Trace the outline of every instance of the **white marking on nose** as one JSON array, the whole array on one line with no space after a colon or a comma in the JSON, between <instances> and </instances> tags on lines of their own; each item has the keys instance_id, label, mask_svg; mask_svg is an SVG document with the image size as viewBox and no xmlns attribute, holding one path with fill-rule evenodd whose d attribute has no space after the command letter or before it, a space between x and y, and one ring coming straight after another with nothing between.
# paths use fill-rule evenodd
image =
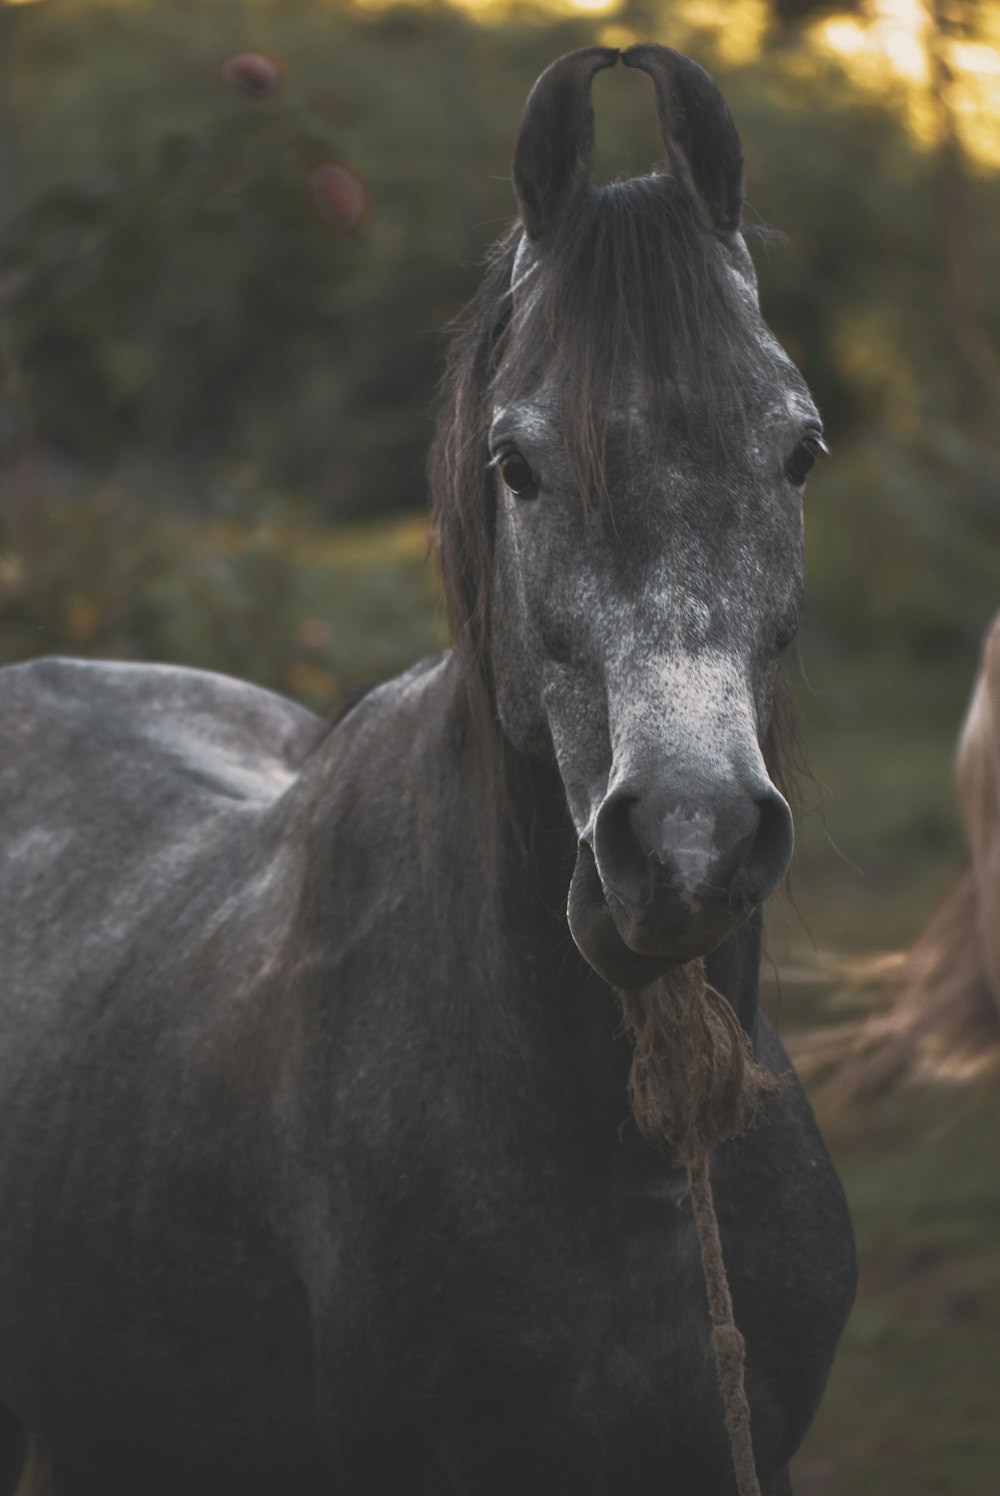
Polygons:
<instances>
[{"instance_id":1,"label":"white marking on nose","mask_svg":"<svg viewBox=\"0 0 1000 1496\"><path fill-rule=\"evenodd\" d=\"M661 830L661 849L668 854L686 891L693 893L706 879L716 848L714 836L715 818L710 812L700 812L685 816L679 808L664 815Z\"/></svg>"},{"instance_id":2,"label":"white marking on nose","mask_svg":"<svg viewBox=\"0 0 1000 1496\"><path fill-rule=\"evenodd\" d=\"M759 752L752 700L742 662L710 649L695 655L679 652L652 662L653 669L639 670L624 651L609 674L615 772L612 777L612 790L631 778L639 746L648 745L662 761L701 765L702 771L727 780L734 763Z\"/></svg>"}]
</instances>

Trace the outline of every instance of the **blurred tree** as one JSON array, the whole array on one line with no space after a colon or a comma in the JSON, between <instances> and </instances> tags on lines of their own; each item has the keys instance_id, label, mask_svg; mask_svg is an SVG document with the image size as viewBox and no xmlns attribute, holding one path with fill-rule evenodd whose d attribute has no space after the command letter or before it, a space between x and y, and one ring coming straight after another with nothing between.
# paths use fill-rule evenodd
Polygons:
<instances>
[{"instance_id":1,"label":"blurred tree","mask_svg":"<svg viewBox=\"0 0 1000 1496\"><path fill-rule=\"evenodd\" d=\"M6 286L16 288L18 345L52 480L73 472L81 491L110 471L132 495L231 514L264 503L343 517L418 506L444 326L478 283L480 255L512 211L507 160L527 86L552 56L596 38L592 19L550 19L535 7L476 22L443 2L378 10L257 0L207 7L199 0L52 0L13 11L10 105L24 203L0 250ZM813 486L813 600L823 636L846 645L875 636L941 649L976 637L996 598L990 560L998 543L998 448L981 354L1000 321L1000 282L971 273L1000 254L1000 193L995 172L960 159L960 177L912 126L912 87L890 72L871 89L824 43L828 25L867 27L873 6L810 10L761 4L679 6L674 0L626 0L607 35L625 43L631 31L662 35L698 55L719 77L745 137L753 213L791 232L786 245L757 244L764 309L820 398L838 460ZM599 156L608 171L641 170L662 155L645 81L620 69L598 81ZM220 81L224 59L252 51L277 60L281 90L237 97ZM308 185L357 182L368 209L352 233L312 206ZM948 66L960 69L966 37L987 37L987 8L961 0L964 33L946 38ZM965 207L952 212L941 194L962 191Z\"/></svg>"},{"instance_id":2,"label":"blurred tree","mask_svg":"<svg viewBox=\"0 0 1000 1496\"><path fill-rule=\"evenodd\" d=\"M12 538L26 564L39 545L39 495L35 457L37 438L36 423L27 390L19 349L13 307L23 284L23 275L0 264L0 467L8 472L6 509ZM11 67L11 7L6 0L0 0L0 244L15 218L17 206L13 132L8 104Z\"/></svg>"},{"instance_id":3,"label":"blurred tree","mask_svg":"<svg viewBox=\"0 0 1000 1496\"><path fill-rule=\"evenodd\" d=\"M982 414L984 394L991 422L1000 390L1000 363L983 319L981 275L973 225L973 211L966 154L958 126L954 90L956 71L952 45L955 38L974 36L981 6L974 0L928 0L928 24L925 30L931 90L937 117L936 174L937 227L942 250L945 305L959 359L964 368L966 393Z\"/></svg>"},{"instance_id":4,"label":"blurred tree","mask_svg":"<svg viewBox=\"0 0 1000 1496\"><path fill-rule=\"evenodd\" d=\"M10 41L9 26L10 7L6 0L0 0L0 234L13 215L15 200L12 133L8 102L9 92Z\"/></svg>"},{"instance_id":5,"label":"blurred tree","mask_svg":"<svg viewBox=\"0 0 1000 1496\"><path fill-rule=\"evenodd\" d=\"M770 0L770 5L779 28L790 29L831 14L858 13L863 12L864 0Z\"/></svg>"},{"instance_id":6,"label":"blurred tree","mask_svg":"<svg viewBox=\"0 0 1000 1496\"><path fill-rule=\"evenodd\" d=\"M337 152L330 129L284 110L253 111L238 107L205 136L168 134L143 176L130 177L110 167L37 196L8 237L1 263L17 280L16 315L21 354L47 440L87 467L107 467L125 451L138 450L170 464L192 463L228 450L264 464L275 455L254 437L273 420L274 404L289 406L306 360L317 363L324 342L334 348L342 317L336 292L351 263L349 245L334 258L312 209L304 181L310 168ZM275 479L288 478L278 461Z\"/></svg>"},{"instance_id":7,"label":"blurred tree","mask_svg":"<svg viewBox=\"0 0 1000 1496\"><path fill-rule=\"evenodd\" d=\"M121 43L131 12L68 9L78 48L97 60L80 138L101 138L88 163L32 190L1 260L21 275L17 314L22 355L48 446L86 471L124 470L197 501L231 505L260 487L291 490L340 515L419 505L424 499L422 471L441 350L440 330L476 284L478 259L510 197L489 163L505 164L522 83L496 74L489 36L450 9L323 16L334 69L317 70L315 14L306 7L224 7L214 22L219 40L246 37L249 18L284 42L286 86L280 98L227 99L217 81L225 47L203 44L196 84L187 50L206 18L203 5L178 0L177 14L151 2L146 14L158 16L167 45L119 76L113 58L137 56L136 35ZM360 176L371 209L355 239L330 227L310 206L308 183L317 166ZM65 34L21 26L22 71L41 82L47 61L60 68ZM72 167L79 144L53 140L47 159L32 135L30 160L36 183L49 181L53 151ZM112 113L135 119L136 130L110 138L97 124ZM193 100L195 127L179 121L174 84ZM135 96L145 74L147 96L141 107Z\"/></svg>"}]
</instances>

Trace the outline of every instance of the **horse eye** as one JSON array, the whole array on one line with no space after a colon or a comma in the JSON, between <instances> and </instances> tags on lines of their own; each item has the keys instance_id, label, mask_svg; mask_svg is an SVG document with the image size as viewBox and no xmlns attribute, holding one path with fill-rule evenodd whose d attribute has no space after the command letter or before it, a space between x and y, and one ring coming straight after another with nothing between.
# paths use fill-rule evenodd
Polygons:
<instances>
[{"instance_id":1,"label":"horse eye","mask_svg":"<svg viewBox=\"0 0 1000 1496\"><path fill-rule=\"evenodd\" d=\"M538 485L527 462L519 453L511 453L502 457L498 464L501 476L509 491L516 497L523 499L532 499L538 495Z\"/></svg>"},{"instance_id":2,"label":"horse eye","mask_svg":"<svg viewBox=\"0 0 1000 1496\"><path fill-rule=\"evenodd\" d=\"M795 486L803 486L814 465L819 454L827 450L822 438L817 435L811 435L798 443L787 463L785 471L788 478Z\"/></svg>"}]
</instances>

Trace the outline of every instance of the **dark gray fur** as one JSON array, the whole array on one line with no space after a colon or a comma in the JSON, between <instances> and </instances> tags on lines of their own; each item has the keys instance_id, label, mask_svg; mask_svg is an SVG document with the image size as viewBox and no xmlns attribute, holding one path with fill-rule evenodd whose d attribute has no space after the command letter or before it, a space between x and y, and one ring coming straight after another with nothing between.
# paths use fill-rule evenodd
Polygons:
<instances>
[{"instance_id":1,"label":"dark gray fur","mask_svg":"<svg viewBox=\"0 0 1000 1496\"><path fill-rule=\"evenodd\" d=\"M744 393L720 442L695 363L678 359L665 443L643 368L603 385L602 498L582 495L572 433L573 360L535 342L528 381L515 377L532 278L542 288L564 214L591 214L577 156L567 155L572 180L535 195L549 240L511 239L454 365L480 371L447 392L436 466L438 529L459 647L366 695L332 730L290 702L238 682L175 668L40 661L0 673L0 1395L0 1490L7 1495L25 1428L52 1458L57 1496L549 1496L731 1496L734 1486L711 1355L704 1290L683 1173L640 1137L627 1116L628 1047L611 981L647 980L701 950L767 1066L784 1072L788 1060L757 1005L761 899L784 870L787 808L764 768L774 685L801 584L800 509L783 464L815 416L800 380L760 324L742 250L723 227L703 232L719 297L702 329L739 315L729 354L712 353ZM755 1453L765 1496L788 1493L787 1466L814 1414L853 1293L854 1257L843 1196L799 1085L791 1078L750 1134L717 1150L711 1171L738 1322L746 1335ZM515 441L545 475L539 496L514 501L486 460L501 438ZM472 487L448 448L466 400L483 448ZM566 88L589 87L593 58L564 59ZM571 880L576 945L565 920Z\"/></svg>"}]
</instances>

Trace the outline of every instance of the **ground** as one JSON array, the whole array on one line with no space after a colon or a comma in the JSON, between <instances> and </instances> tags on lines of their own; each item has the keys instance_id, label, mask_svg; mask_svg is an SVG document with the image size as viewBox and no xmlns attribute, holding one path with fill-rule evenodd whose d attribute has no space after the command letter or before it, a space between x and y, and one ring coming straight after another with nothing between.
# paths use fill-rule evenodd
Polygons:
<instances>
[{"instance_id":1,"label":"ground","mask_svg":"<svg viewBox=\"0 0 1000 1496\"><path fill-rule=\"evenodd\" d=\"M1000 1491L1000 1194L996 1164L1000 1134L1000 1093L945 1089L887 1096L878 1102L820 1118L850 1201L860 1252L860 1290L819 1417L793 1468L797 1496L991 1496ZM803 695L807 748L826 787L822 814L800 816L800 850L796 878L798 912L785 903L772 921L768 946L783 981L769 984L766 1002L786 1039L818 1021L837 1021L850 1011L836 1005L837 984L822 976L843 956L864 955L908 943L949 885L961 855L961 833L950 790L950 757L976 661L963 673L952 664L823 656L809 668L816 696Z\"/></svg>"}]
</instances>

